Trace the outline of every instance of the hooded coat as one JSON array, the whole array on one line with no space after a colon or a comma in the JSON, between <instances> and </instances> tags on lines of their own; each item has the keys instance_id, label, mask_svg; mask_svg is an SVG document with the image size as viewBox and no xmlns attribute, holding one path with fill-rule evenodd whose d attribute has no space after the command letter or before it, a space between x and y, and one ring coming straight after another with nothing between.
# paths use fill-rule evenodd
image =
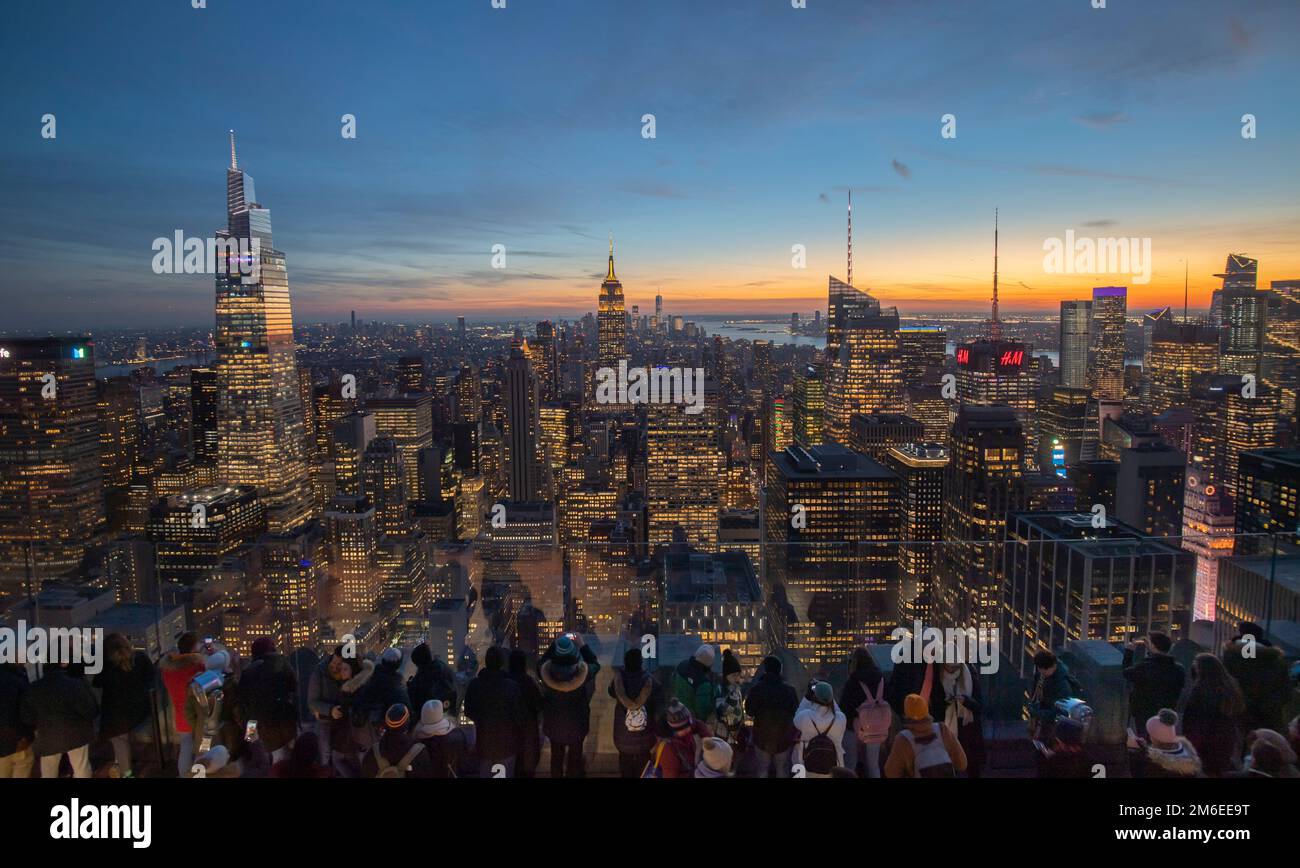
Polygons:
<instances>
[{"instance_id":1,"label":"hooded coat","mask_svg":"<svg viewBox=\"0 0 1300 868\"><path fill-rule=\"evenodd\" d=\"M36 732L32 748L37 757L57 755L91 743L95 737L95 718L99 711L98 703L89 685L84 678L76 676L59 666L48 666L44 676L31 685L23 699L21 710L22 722Z\"/></svg>"},{"instance_id":2,"label":"hooded coat","mask_svg":"<svg viewBox=\"0 0 1300 868\"><path fill-rule=\"evenodd\" d=\"M594 692L596 674L600 667L595 654L588 646L582 645L579 650L581 656L576 661L555 656L545 660L538 669L541 682L543 732L551 741L563 744L578 744L584 740L590 730L590 702Z\"/></svg>"},{"instance_id":3,"label":"hooded coat","mask_svg":"<svg viewBox=\"0 0 1300 868\"><path fill-rule=\"evenodd\" d=\"M616 749L622 754L637 755L648 753L656 743L655 724L660 711L662 689L645 670L630 672L626 668L614 669L608 691L610 696L615 699L613 722L613 738ZM625 725L629 707L645 706L647 720L646 726L638 732L630 732Z\"/></svg>"},{"instance_id":4,"label":"hooded coat","mask_svg":"<svg viewBox=\"0 0 1300 868\"><path fill-rule=\"evenodd\" d=\"M1253 650L1255 655L1249 658L1242 652L1246 644L1240 639L1225 644L1221 658L1226 669L1236 680L1245 699L1246 707L1244 726L1247 731L1261 728L1284 732L1287 724L1283 712L1295 691L1290 682L1287 663L1280 649L1257 642Z\"/></svg>"}]
</instances>

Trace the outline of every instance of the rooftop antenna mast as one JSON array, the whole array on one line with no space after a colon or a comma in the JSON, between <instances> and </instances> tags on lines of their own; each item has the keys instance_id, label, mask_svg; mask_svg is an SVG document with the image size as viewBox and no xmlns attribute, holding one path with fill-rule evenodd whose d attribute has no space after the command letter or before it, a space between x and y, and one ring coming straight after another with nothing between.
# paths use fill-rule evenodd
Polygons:
<instances>
[{"instance_id":1,"label":"rooftop antenna mast","mask_svg":"<svg viewBox=\"0 0 1300 868\"><path fill-rule=\"evenodd\" d=\"M1185 259L1185 275L1184 298L1184 312L1183 321L1185 325L1188 320L1188 264Z\"/></svg>"},{"instance_id":2,"label":"rooftop antenna mast","mask_svg":"<svg viewBox=\"0 0 1300 868\"><path fill-rule=\"evenodd\" d=\"M851 187L848 192L847 231L847 270L846 281L849 286L853 286L852 229L852 220Z\"/></svg>"},{"instance_id":3,"label":"rooftop antenna mast","mask_svg":"<svg viewBox=\"0 0 1300 868\"><path fill-rule=\"evenodd\" d=\"M232 128L229 132L230 146L231 162L230 169L237 169L238 167L236 153L235 134Z\"/></svg>"},{"instance_id":4,"label":"rooftop antenna mast","mask_svg":"<svg viewBox=\"0 0 1300 868\"><path fill-rule=\"evenodd\" d=\"M995 206L995 232L993 282L992 313L990 328L991 339L998 340L1002 338L999 310L998 285L998 210Z\"/></svg>"}]
</instances>

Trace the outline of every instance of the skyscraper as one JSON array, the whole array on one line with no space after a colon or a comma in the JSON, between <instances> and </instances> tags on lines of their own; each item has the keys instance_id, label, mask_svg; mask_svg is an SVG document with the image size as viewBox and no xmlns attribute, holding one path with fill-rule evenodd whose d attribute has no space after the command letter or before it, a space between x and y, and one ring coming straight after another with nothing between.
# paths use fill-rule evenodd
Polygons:
<instances>
[{"instance_id":1,"label":"skyscraper","mask_svg":"<svg viewBox=\"0 0 1300 868\"><path fill-rule=\"evenodd\" d=\"M944 472L949 460L947 448L937 444L913 443L890 448L882 462L900 478L900 529L899 562L901 583L899 605L899 623L908 624L918 620L929 623L933 613L934 587L938 549L942 538L943 494Z\"/></svg>"},{"instance_id":2,"label":"skyscraper","mask_svg":"<svg viewBox=\"0 0 1300 868\"><path fill-rule=\"evenodd\" d=\"M719 506L719 481L722 463L707 413L688 414L681 404L649 404L647 408L646 461L646 494L650 545L672 541L674 527L680 526L688 543L702 550L716 550Z\"/></svg>"},{"instance_id":3,"label":"skyscraper","mask_svg":"<svg viewBox=\"0 0 1300 868\"><path fill-rule=\"evenodd\" d=\"M1265 347L1266 319L1269 303L1268 292L1246 287L1225 287L1220 293L1221 317L1219 367L1220 373L1253 376L1258 380L1261 374Z\"/></svg>"},{"instance_id":4,"label":"skyscraper","mask_svg":"<svg viewBox=\"0 0 1300 868\"><path fill-rule=\"evenodd\" d=\"M558 359L556 338L554 325L547 319L536 324L536 338L533 349L532 360L538 381L540 401L545 402L555 402L558 398Z\"/></svg>"},{"instance_id":5,"label":"skyscraper","mask_svg":"<svg viewBox=\"0 0 1300 868\"><path fill-rule=\"evenodd\" d=\"M598 368L617 368L619 361L627 358L626 334L627 322L622 285L615 273L612 235L610 241L607 276L602 283L598 303L597 321L598 325Z\"/></svg>"},{"instance_id":6,"label":"skyscraper","mask_svg":"<svg viewBox=\"0 0 1300 868\"><path fill-rule=\"evenodd\" d=\"M507 366L507 415L509 454L509 497L518 503L537 501L540 495L542 466L539 460L540 430L538 387L531 363L519 347L512 351Z\"/></svg>"},{"instance_id":7,"label":"skyscraper","mask_svg":"<svg viewBox=\"0 0 1300 868\"><path fill-rule=\"evenodd\" d=\"M1160 414L1174 407L1187 406L1190 402L1193 382L1198 375L1212 373L1218 369L1219 340L1217 331L1199 324L1175 323L1167 319L1163 319L1154 325L1145 355L1143 374L1144 403L1151 414Z\"/></svg>"},{"instance_id":8,"label":"skyscraper","mask_svg":"<svg viewBox=\"0 0 1300 868\"><path fill-rule=\"evenodd\" d=\"M253 485L266 508L268 528L272 533L288 532L309 519L312 508L311 488L305 452L304 416L300 398L288 281L284 255L272 246L270 214L256 200L253 179L237 167L233 131L231 135L231 163L227 171L228 226L217 237L252 249L253 269L235 267L227 250L219 257L216 281L216 366L218 385L218 479L226 485Z\"/></svg>"},{"instance_id":9,"label":"skyscraper","mask_svg":"<svg viewBox=\"0 0 1300 868\"><path fill-rule=\"evenodd\" d=\"M1088 379L1088 383L1095 399L1122 400L1125 394L1124 381L1125 351L1125 327L1127 308L1127 288L1122 286L1095 287L1093 292Z\"/></svg>"},{"instance_id":10,"label":"skyscraper","mask_svg":"<svg viewBox=\"0 0 1300 868\"><path fill-rule=\"evenodd\" d=\"M1214 328L1221 328L1225 324L1224 309L1224 293L1233 290L1256 290L1257 284L1258 261L1241 254L1228 254L1224 273L1214 275L1223 280L1222 287L1213 292L1209 316L1209 325Z\"/></svg>"},{"instance_id":11,"label":"skyscraper","mask_svg":"<svg viewBox=\"0 0 1300 868\"><path fill-rule=\"evenodd\" d=\"M1122 450L1116 491L1116 516L1122 522L1138 529L1148 536L1168 540L1173 546L1179 546L1183 523L1184 489L1186 470L1186 457L1180 450L1158 441Z\"/></svg>"},{"instance_id":12,"label":"skyscraper","mask_svg":"<svg viewBox=\"0 0 1300 868\"><path fill-rule=\"evenodd\" d=\"M825 365L819 362L804 367L794 380L792 403L792 422L791 427L793 443L806 447L820 444L823 440L823 433L825 422Z\"/></svg>"},{"instance_id":13,"label":"skyscraper","mask_svg":"<svg viewBox=\"0 0 1300 868\"><path fill-rule=\"evenodd\" d=\"M1060 385L1072 388L1084 388L1088 386L1087 377L1089 342L1092 314L1092 302L1087 300L1075 301L1061 301L1060 307L1059 342Z\"/></svg>"},{"instance_id":14,"label":"skyscraper","mask_svg":"<svg viewBox=\"0 0 1300 868\"><path fill-rule=\"evenodd\" d=\"M1300 450L1273 448L1245 452L1240 455L1236 498L1236 555L1264 554L1271 551L1273 542L1268 535L1277 534L1279 550L1290 554L1300 553Z\"/></svg>"}]
</instances>

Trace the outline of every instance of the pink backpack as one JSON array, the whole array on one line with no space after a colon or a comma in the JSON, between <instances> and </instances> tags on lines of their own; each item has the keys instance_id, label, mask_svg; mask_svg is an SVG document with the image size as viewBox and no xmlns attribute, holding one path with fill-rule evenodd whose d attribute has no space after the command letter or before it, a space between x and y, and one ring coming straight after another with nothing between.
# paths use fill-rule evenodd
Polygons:
<instances>
[{"instance_id":1,"label":"pink backpack","mask_svg":"<svg viewBox=\"0 0 1300 868\"><path fill-rule=\"evenodd\" d=\"M885 686L885 679L881 678L874 698L866 685L861 685L866 698L857 708L854 724L855 733L859 741L865 744L881 744L887 740L892 724L892 709L883 697Z\"/></svg>"}]
</instances>

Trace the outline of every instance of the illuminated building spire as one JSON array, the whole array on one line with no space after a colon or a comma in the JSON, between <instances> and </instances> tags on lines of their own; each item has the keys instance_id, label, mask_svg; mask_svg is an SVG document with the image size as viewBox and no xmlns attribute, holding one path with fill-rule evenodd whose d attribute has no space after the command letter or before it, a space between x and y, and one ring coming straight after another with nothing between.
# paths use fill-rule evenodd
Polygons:
<instances>
[{"instance_id":1,"label":"illuminated building spire","mask_svg":"<svg viewBox=\"0 0 1300 868\"><path fill-rule=\"evenodd\" d=\"M237 169L238 167L236 153L235 134L233 129L229 131L230 147L231 160L230 167L232 169Z\"/></svg>"},{"instance_id":2,"label":"illuminated building spire","mask_svg":"<svg viewBox=\"0 0 1300 868\"><path fill-rule=\"evenodd\" d=\"M998 209L995 208L994 258L993 279L992 312L990 327L990 335L992 339L997 340L1001 339L1001 326L999 312L998 285Z\"/></svg>"},{"instance_id":3,"label":"illuminated building spire","mask_svg":"<svg viewBox=\"0 0 1300 868\"><path fill-rule=\"evenodd\" d=\"M606 281L613 281L617 280L615 275L614 260L614 246L611 232L609 236L609 249L608 270L606 278Z\"/></svg>"}]
</instances>

